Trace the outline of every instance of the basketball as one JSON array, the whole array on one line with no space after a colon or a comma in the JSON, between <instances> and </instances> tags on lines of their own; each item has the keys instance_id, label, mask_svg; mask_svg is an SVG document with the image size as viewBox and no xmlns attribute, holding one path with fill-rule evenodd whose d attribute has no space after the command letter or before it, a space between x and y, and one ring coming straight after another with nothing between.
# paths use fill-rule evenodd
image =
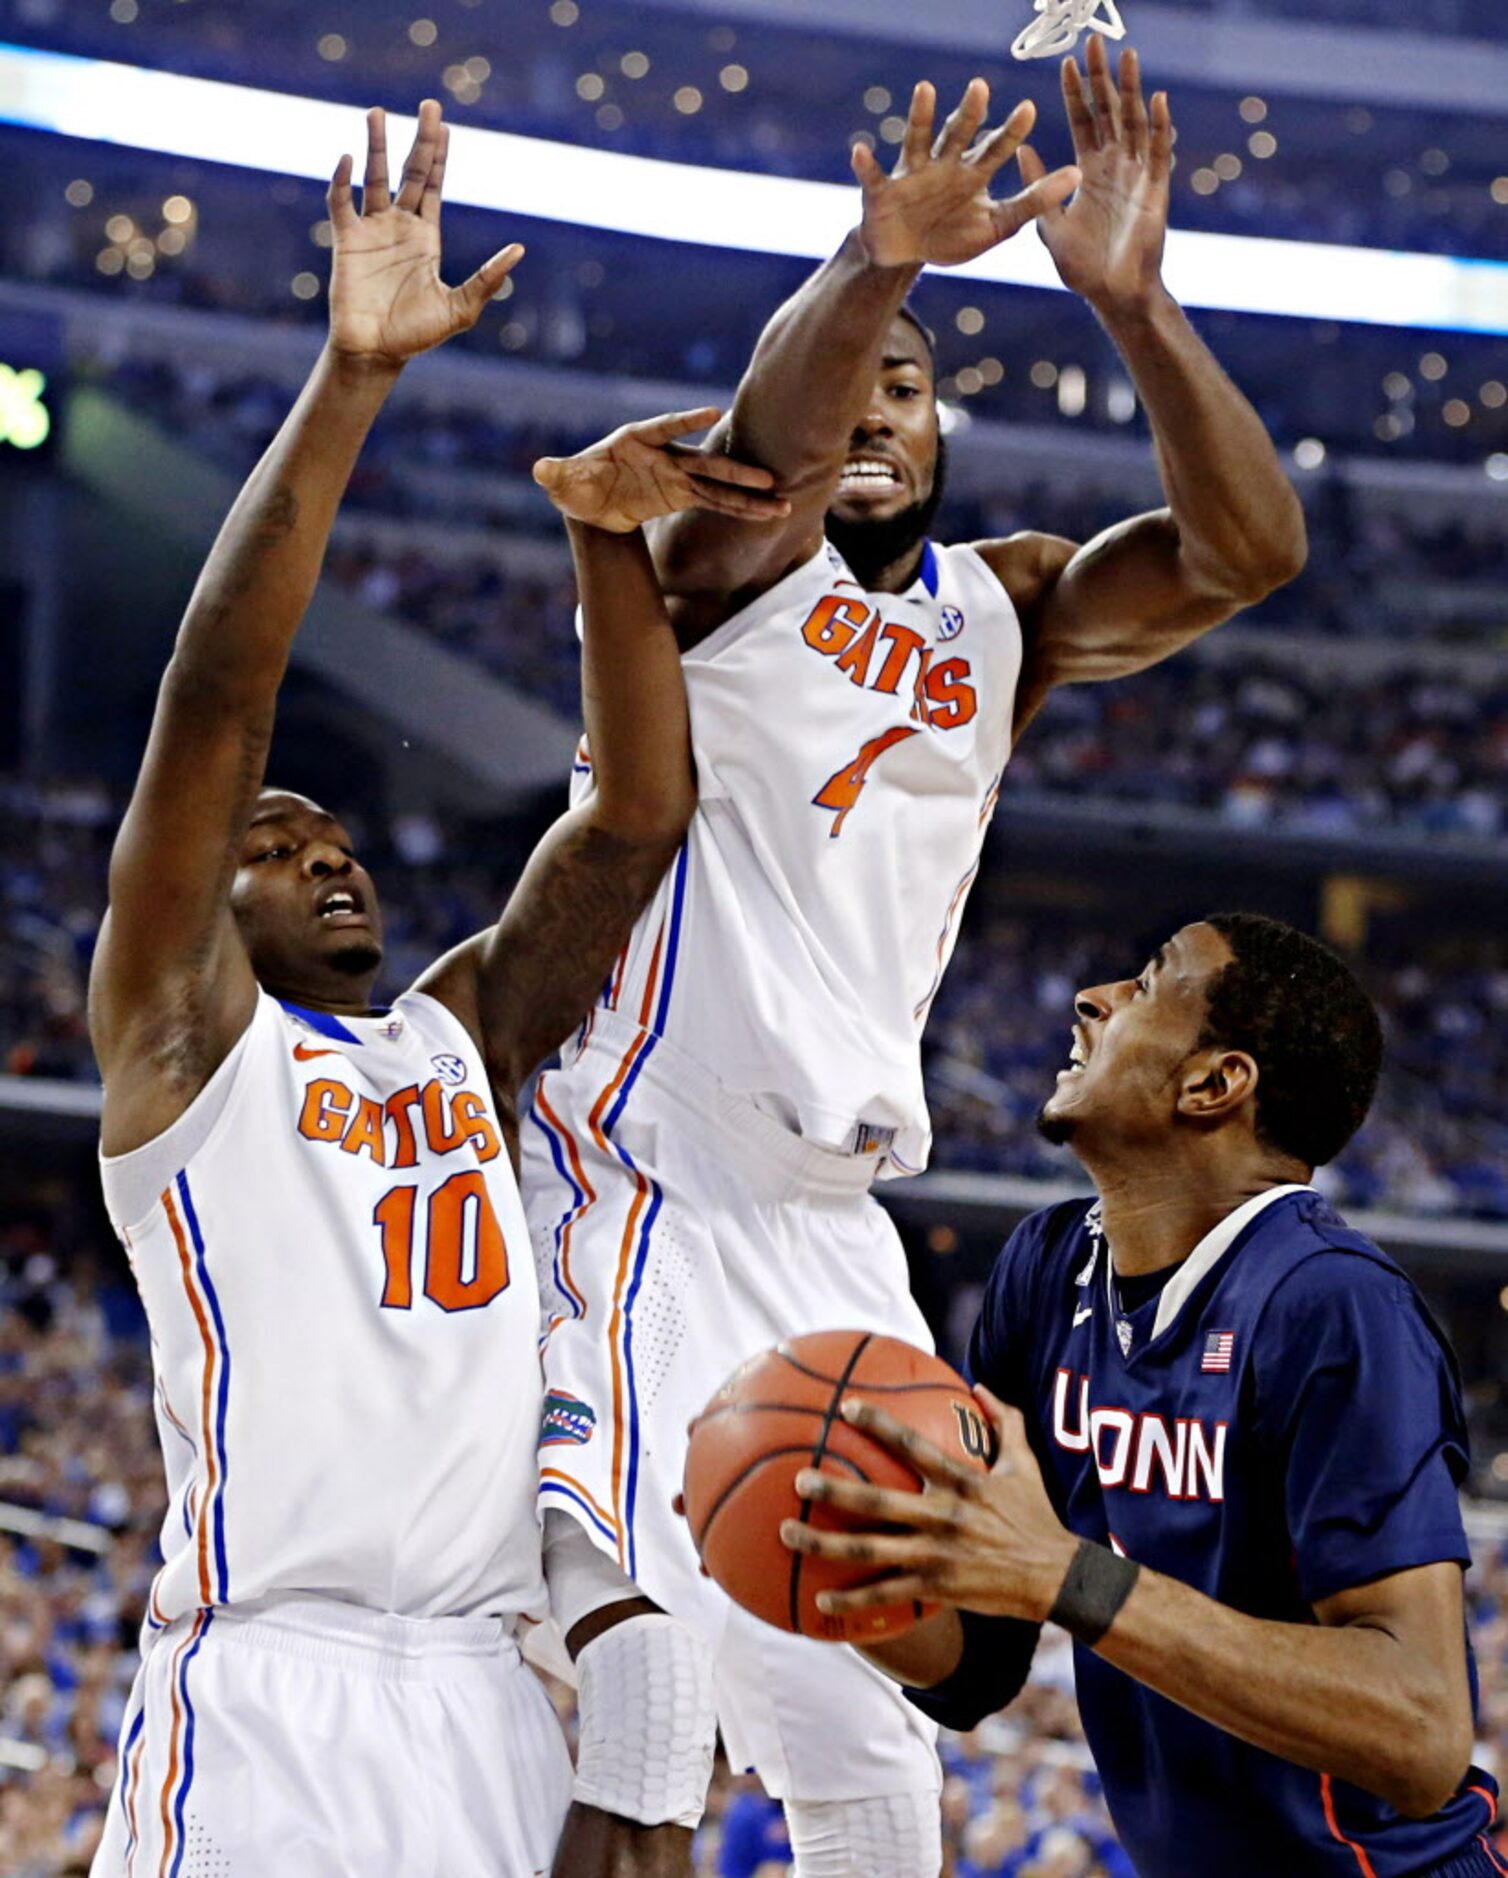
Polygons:
<instances>
[{"instance_id":1,"label":"basketball","mask_svg":"<svg viewBox=\"0 0 1508 1878\"><path fill-rule=\"evenodd\" d=\"M859 1643L899 1635L936 1608L913 1600L835 1617L819 1610L817 1594L868 1582L875 1575L864 1568L808 1558L787 1548L779 1536L783 1520L798 1518L832 1530L848 1523L843 1515L800 1498L794 1477L807 1466L899 1490L918 1490L922 1483L912 1469L840 1416L845 1399L864 1399L884 1408L948 1455L984 1471L993 1437L966 1383L947 1363L898 1339L856 1330L835 1330L795 1337L745 1364L719 1389L692 1427L684 1481L685 1512L701 1561L714 1580L743 1608L779 1628L818 1640Z\"/></svg>"}]
</instances>

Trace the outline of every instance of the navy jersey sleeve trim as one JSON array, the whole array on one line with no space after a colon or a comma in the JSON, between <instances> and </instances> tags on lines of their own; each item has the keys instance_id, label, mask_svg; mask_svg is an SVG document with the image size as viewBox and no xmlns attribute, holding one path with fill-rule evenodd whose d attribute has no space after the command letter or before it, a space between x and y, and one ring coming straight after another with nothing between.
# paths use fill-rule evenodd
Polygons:
<instances>
[{"instance_id":1,"label":"navy jersey sleeve trim","mask_svg":"<svg viewBox=\"0 0 1508 1878\"><path fill-rule=\"evenodd\" d=\"M1354 1568L1339 1564L1327 1570L1320 1568L1305 1576L1300 1588L1302 1597L1311 1604L1409 1570L1441 1563L1455 1563L1466 1569L1472 1562L1461 1528L1442 1525L1436 1529L1411 1535L1409 1542L1369 1552L1366 1575L1359 1578Z\"/></svg>"},{"instance_id":2,"label":"navy jersey sleeve trim","mask_svg":"<svg viewBox=\"0 0 1508 1878\"><path fill-rule=\"evenodd\" d=\"M951 1676L928 1690L905 1689L907 1700L939 1724L962 1734L1012 1703L1025 1685L1042 1627L1024 1620L959 1612L965 1638L961 1661Z\"/></svg>"}]
</instances>

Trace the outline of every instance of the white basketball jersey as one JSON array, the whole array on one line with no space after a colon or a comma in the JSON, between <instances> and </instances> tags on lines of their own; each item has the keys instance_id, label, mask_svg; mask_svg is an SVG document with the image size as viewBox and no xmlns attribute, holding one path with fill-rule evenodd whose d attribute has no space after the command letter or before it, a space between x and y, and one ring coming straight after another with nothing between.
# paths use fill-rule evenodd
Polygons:
<instances>
[{"instance_id":1,"label":"white basketball jersey","mask_svg":"<svg viewBox=\"0 0 1508 1878\"><path fill-rule=\"evenodd\" d=\"M678 1044L735 1092L753 1099L811 1141L845 1152L884 1152L884 1174L915 1172L925 1165L930 1139L919 1055L923 1027L952 950L1010 748L1023 642L1016 613L1001 584L972 547L926 545L918 579L904 594L866 593L830 543L683 656L701 801L687 840L604 990L602 1004ZM591 787L590 759L583 747L573 779L577 798Z\"/></svg>"},{"instance_id":2,"label":"white basketball jersey","mask_svg":"<svg viewBox=\"0 0 1508 1878\"><path fill-rule=\"evenodd\" d=\"M151 1328L159 1426L171 1498L147 1623L159 1628L190 1611L286 1593L320 1593L381 1611L416 1617L510 1614L538 1607L542 1588L534 1454L541 1413L537 1286L521 1205L479 1053L460 1021L431 997L411 991L385 1016L341 1019L284 1006L263 991L246 1034L186 1114L147 1147L102 1163L107 1206L129 1254Z\"/></svg>"}]
</instances>

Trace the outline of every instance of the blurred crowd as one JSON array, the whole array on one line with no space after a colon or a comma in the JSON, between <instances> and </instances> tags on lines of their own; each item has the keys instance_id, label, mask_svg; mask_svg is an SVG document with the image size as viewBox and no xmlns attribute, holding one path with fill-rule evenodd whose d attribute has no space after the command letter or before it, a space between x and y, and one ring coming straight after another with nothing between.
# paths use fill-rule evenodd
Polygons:
<instances>
[{"instance_id":1,"label":"blurred crowd","mask_svg":"<svg viewBox=\"0 0 1508 1878\"><path fill-rule=\"evenodd\" d=\"M1322 1182L1342 1205L1508 1219L1508 941L1485 921L1481 930L1394 944L1361 967L1386 1024L1388 1049L1385 1081L1371 1120ZM1033 1119L1066 1055L1070 1000L1076 987L1133 972L1166 934L1149 932L1129 893L1117 925L1018 912L988 869L963 922L962 937L930 1019L926 1054L939 1166L1046 1177L1064 1174L1070 1163L1036 1137ZM106 859L118 807L99 784L43 789L15 781L0 784L0 1066L16 1074L91 1079L95 1073L85 1026L85 980L103 904ZM443 830L431 817L409 815L388 826L354 820L354 831L376 875L387 921L387 987L399 990L447 948L495 919L519 859L518 829L495 835Z\"/></svg>"},{"instance_id":2,"label":"blurred crowd","mask_svg":"<svg viewBox=\"0 0 1508 1878\"><path fill-rule=\"evenodd\" d=\"M1310 560L1302 576L1248 617L1297 626L1308 632L1384 638L1420 635L1500 644L1508 627L1508 539L1495 512L1421 506L1405 488L1391 502L1359 499L1339 478L1300 478L1309 527ZM494 406L454 403L397 406L380 418L361 457L345 507L406 520L559 538L555 513L530 480L531 465L543 454L569 455L600 436L602 427L501 415ZM274 380L224 366L190 365L159 352L132 355L113 363L101 381L107 389L182 443L237 477L245 476L280 426L292 401L289 389ZM982 479L978 471L956 477L935 529L942 540L980 539L1034 528L1083 540L1124 518L1134 499L1092 471L1048 481L1016 472L987 495L969 493ZM358 584L377 566L392 587L377 586L376 597L424 621L425 579L436 577L434 553L405 549L402 560L370 550L360 562L336 562L341 579ZM505 544L460 565L454 578L480 588L506 570ZM1024 403L1017 416L1040 421L1044 413Z\"/></svg>"}]
</instances>

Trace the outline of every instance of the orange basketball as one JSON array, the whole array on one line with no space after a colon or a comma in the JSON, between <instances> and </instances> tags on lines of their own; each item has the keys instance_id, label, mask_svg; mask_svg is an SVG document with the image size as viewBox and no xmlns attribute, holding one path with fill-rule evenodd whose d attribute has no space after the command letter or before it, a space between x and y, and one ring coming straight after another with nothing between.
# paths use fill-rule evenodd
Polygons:
<instances>
[{"instance_id":1,"label":"orange basketball","mask_svg":"<svg viewBox=\"0 0 1508 1878\"><path fill-rule=\"evenodd\" d=\"M912 1469L841 1417L844 1399L861 1398L885 1409L948 1455L984 1471L993 1436L966 1383L948 1364L898 1339L844 1329L794 1338L743 1365L716 1394L692 1427L684 1480L686 1514L700 1558L711 1576L741 1606L774 1626L819 1640L860 1642L898 1635L936 1608L917 1601L879 1606L843 1617L826 1615L815 1604L818 1592L868 1582L877 1574L866 1568L813 1559L789 1550L779 1537L782 1520L795 1517L832 1530L854 1523L826 1506L802 1500L793 1487L796 1474L808 1466L892 1488L915 1491L922 1484Z\"/></svg>"}]
</instances>

